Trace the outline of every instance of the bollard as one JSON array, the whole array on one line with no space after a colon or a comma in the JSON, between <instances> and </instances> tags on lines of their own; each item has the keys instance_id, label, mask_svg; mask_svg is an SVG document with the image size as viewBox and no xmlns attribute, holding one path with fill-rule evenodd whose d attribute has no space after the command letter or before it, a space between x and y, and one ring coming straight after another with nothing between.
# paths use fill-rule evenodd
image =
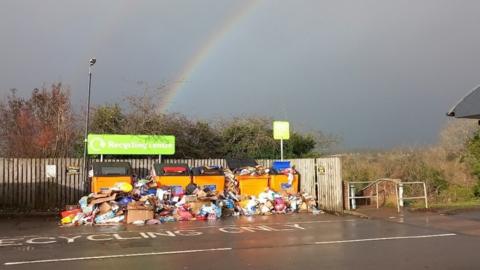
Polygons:
<instances>
[{"instance_id":1,"label":"bollard","mask_svg":"<svg viewBox=\"0 0 480 270\"><path fill-rule=\"evenodd\" d=\"M355 188L354 184L350 184L350 188L351 204L351 209L354 210L356 209L356 202L354 196L355 198Z\"/></svg>"},{"instance_id":2,"label":"bollard","mask_svg":"<svg viewBox=\"0 0 480 270\"><path fill-rule=\"evenodd\" d=\"M400 207L404 207L403 194L403 184L401 183L399 183L399 203Z\"/></svg>"}]
</instances>

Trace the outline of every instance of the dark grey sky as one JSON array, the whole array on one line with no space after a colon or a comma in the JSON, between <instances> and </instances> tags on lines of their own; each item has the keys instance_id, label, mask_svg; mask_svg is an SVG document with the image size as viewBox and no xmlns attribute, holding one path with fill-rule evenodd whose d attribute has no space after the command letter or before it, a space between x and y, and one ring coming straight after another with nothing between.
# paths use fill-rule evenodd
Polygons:
<instances>
[{"instance_id":1,"label":"dark grey sky","mask_svg":"<svg viewBox=\"0 0 480 270\"><path fill-rule=\"evenodd\" d=\"M94 56L99 60L95 67L93 96L96 103L121 101L122 96L133 94L141 89L135 82L144 81L153 87L166 83L173 92L168 100L168 110L206 119L250 114L265 115L288 120L299 129L319 129L342 136L346 147L362 148L434 143L439 130L446 119L445 112L468 91L480 83L480 15L480 1L403 0L351 1L288 0L254 1L196 1L122 1L118 0L104 1L5 1L0 2L0 90L3 95L12 87L26 93L44 84L60 81L72 87L73 103L78 107L86 102L88 59Z\"/></svg>"}]
</instances>

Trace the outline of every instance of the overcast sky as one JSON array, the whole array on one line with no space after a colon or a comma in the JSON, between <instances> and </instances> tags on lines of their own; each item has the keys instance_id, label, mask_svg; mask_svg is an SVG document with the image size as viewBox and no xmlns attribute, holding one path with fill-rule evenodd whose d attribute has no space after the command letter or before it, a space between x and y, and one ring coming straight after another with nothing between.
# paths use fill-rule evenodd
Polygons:
<instances>
[{"instance_id":1,"label":"overcast sky","mask_svg":"<svg viewBox=\"0 0 480 270\"><path fill-rule=\"evenodd\" d=\"M123 96L134 94L142 89L136 82L142 81L153 87L166 84L171 92L167 101L167 110L205 119L256 114L289 120L296 129L322 131L340 135L346 148L375 148L435 143L439 129L446 120L445 113L465 94L480 83L480 1L400 0L396 1L378 0L325 1L315 0L228 1L222 0L112 1L40 1L2 0L0 4L0 89L2 96L14 87L24 94L30 93L33 88L59 81L71 87L74 106L78 108L85 105L88 79L88 60L94 56L99 60L94 68L93 103L121 102Z\"/></svg>"}]
</instances>

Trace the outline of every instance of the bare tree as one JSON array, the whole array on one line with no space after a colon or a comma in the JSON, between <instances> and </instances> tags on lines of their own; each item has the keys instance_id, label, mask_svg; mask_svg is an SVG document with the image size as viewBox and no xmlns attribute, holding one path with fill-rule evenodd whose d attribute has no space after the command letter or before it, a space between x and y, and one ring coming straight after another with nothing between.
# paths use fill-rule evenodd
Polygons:
<instances>
[{"instance_id":1,"label":"bare tree","mask_svg":"<svg viewBox=\"0 0 480 270\"><path fill-rule=\"evenodd\" d=\"M74 150L73 146L78 137L77 130L75 124L75 117L71 107L69 89L64 87L61 83L52 84L49 90L45 87L33 89L31 96L28 99L17 96L15 91L12 91L5 101L0 104L0 136L2 143L3 155L11 157L64 157L71 156Z\"/></svg>"}]
</instances>

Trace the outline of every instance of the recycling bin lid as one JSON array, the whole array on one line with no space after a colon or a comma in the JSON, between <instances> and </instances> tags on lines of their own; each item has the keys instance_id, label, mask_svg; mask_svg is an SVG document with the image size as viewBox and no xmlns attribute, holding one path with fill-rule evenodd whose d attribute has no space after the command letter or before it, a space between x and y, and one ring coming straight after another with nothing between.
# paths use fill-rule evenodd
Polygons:
<instances>
[{"instance_id":1,"label":"recycling bin lid","mask_svg":"<svg viewBox=\"0 0 480 270\"><path fill-rule=\"evenodd\" d=\"M94 176L128 176L132 175L132 168L130 163L128 162L94 162L92 164Z\"/></svg>"},{"instance_id":2,"label":"recycling bin lid","mask_svg":"<svg viewBox=\"0 0 480 270\"><path fill-rule=\"evenodd\" d=\"M171 173L177 173L177 175L190 175L190 170L188 164L184 163L156 163L153 165L156 175L165 175L166 173L170 174Z\"/></svg>"},{"instance_id":3,"label":"recycling bin lid","mask_svg":"<svg viewBox=\"0 0 480 270\"><path fill-rule=\"evenodd\" d=\"M256 159L243 159L227 158L226 161L228 168L233 171L240 168L247 167L254 167L258 165L258 163L254 160Z\"/></svg>"},{"instance_id":4,"label":"recycling bin lid","mask_svg":"<svg viewBox=\"0 0 480 270\"><path fill-rule=\"evenodd\" d=\"M223 168L220 166L199 166L201 167L196 167L192 168L192 174L195 176L215 176L224 175Z\"/></svg>"}]
</instances>

